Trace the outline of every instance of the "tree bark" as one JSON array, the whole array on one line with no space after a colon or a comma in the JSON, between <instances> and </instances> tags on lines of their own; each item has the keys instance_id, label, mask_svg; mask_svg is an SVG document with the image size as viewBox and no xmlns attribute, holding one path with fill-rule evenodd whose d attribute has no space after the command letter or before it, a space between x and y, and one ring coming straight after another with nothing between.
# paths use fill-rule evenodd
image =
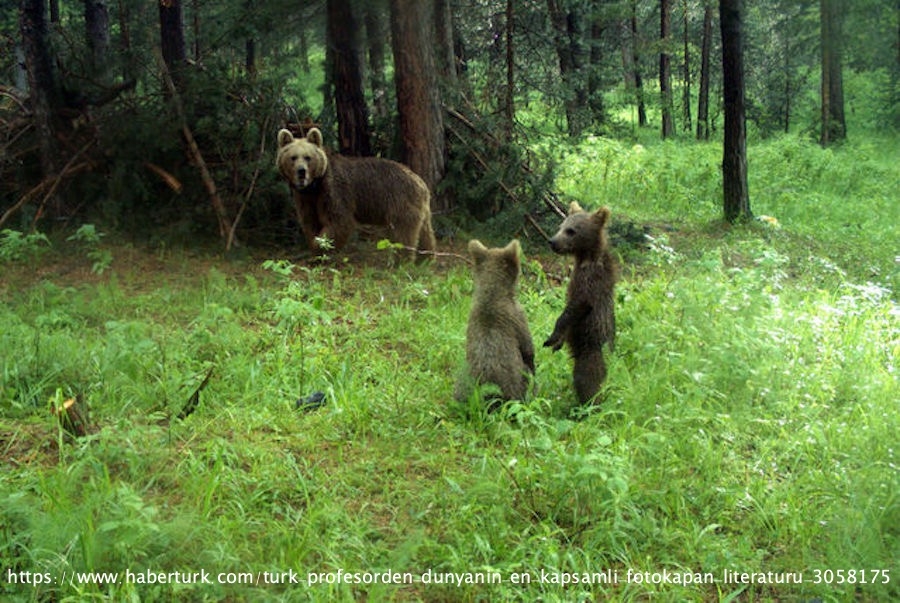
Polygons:
<instances>
[{"instance_id":1,"label":"tree bark","mask_svg":"<svg viewBox=\"0 0 900 603\"><path fill-rule=\"evenodd\" d=\"M161 49L163 59L176 87L180 92L183 88L182 75L186 61L186 51L183 16L181 0L159 0L160 31Z\"/></svg>"},{"instance_id":2,"label":"tree bark","mask_svg":"<svg viewBox=\"0 0 900 603\"><path fill-rule=\"evenodd\" d=\"M673 137L675 133L673 113L673 99L671 85L671 79L670 56L667 48L670 41L671 29L671 9L670 0L660 0L660 41L661 47L659 67L659 81L661 97L662 127L662 139Z\"/></svg>"},{"instance_id":3,"label":"tree bark","mask_svg":"<svg viewBox=\"0 0 900 603\"><path fill-rule=\"evenodd\" d=\"M842 0L820 0L822 65L821 88L821 116L822 126L820 143L823 147L846 138L842 75L842 21L845 8Z\"/></svg>"},{"instance_id":4,"label":"tree bark","mask_svg":"<svg viewBox=\"0 0 900 603\"><path fill-rule=\"evenodd\" d=\"M587 99L587 83L584 74L583 22L585 18L576 4L568 4L567 0L548 0L548 9L563 86L564 102L567 121L567 130L570 137L579 136L589 123Z\"/></svg>"},{"instance_id":5,"label":"tree bark","mask_svg":"<svg viewBox=\"0 0 900 603\"><path fill-rule=\"evenodd\" d=\"M606 24L601 13L601 2L593 2L594 13L591 17L590 34L590 53L588 83L588 102L593 123L599 125L605 124L606 119L601 77L603 62L602 37Z\"/></svg>"},{"instance_id":6,"label":"tree bark","mask_svg":"<svg viewBox=\"0 0 900 603\"><path fill-rule=\"evenodd\" d=\"M367 3L364 18L368 49L369 83L373 99L373 116L380 120L386 120L389 116L389 110L387 102L387 83L385 69L386 28L380 3Z\"/></svg>"},{"instance_id":7,"label":"tree bark","mask_svg":"<svg viewBox=\"0 0 900 603\"><path fill-rule=\"evenodd\" d=\"M513 40L514 24L514 15L513 0L507 0L506 5L505 22L506 68L506 82L504 98L504 134L507 141L512 141L513 135L515 114L514 101L514 44Z\"/></svg>"},{"instance_id":8,"label":"tree bark","mask_svg":"<svg viewBox=\"0 0 900 603\"><path fill-rule=\"evenodd\" d=\"M683 30L683 88L682 103L683 131L688 132L692 132L691 99L691 73L689 43L689 32L690 18L688 0L682 0Z\"/></svg>"},{"instance_id":9,"label":"tree bark","mask_svg":"<svg viewBox=\"0 0 900 603\"><path fill-rule=\"evenodd\" d=\"M332 48L334 97L338 128L339 147L341 154L355 156L370 156L371 152L367 105L364 93L362 65L362 51L358 23L350 2L346 0L327 0L326 6L327 14L328 42Z\"/></svg>"},{"instance_id":10,"label":"tree bark","mask_svg":"<svg viewBox=\"0 0 900 603\"><path fill-rule=\"evenodd\" d=\"M91 60L91 69L94 76L102 82L106 80L110 44L109 21L109 14L106 0L84 0L84 15L87 41Z\"/></svg>"},{"instance_id":11,"label":"tree bark","mask_svg":"<svg viewBox=\"0 0 900 603\"><path fill-rule=\"evenodd\" d=\"M433 193L444 174L446 159L446 149L441 102L437 82L433 44L433 3L419 0L391 0L391 30L402 155L402 160L423 179ZM432 196L432 210L439 213L450 208L448 198Z\"/></svg>"},{"instance_id":12,"label":"tree bark","mask_svg":"<svg viewBox=\"0 0 900 603\"><path fill-rule=\"evenodd\" d=\"M723 177L724 217L729 223L752 218L747 181L746 133L745 110L745 91L743 61L743 0L719 0L720 22L723 56L724 132Z\"/></svg>"},{"instance_id":13,"label":"tree bark","mask_svg":"<svg viewBox=\"0 0 900 603\"><path fill-rule=\"evenodd\" d=\"M44 176L49 177L59 173L62 161L56 140L57 123L55 115L61 104L61 96L55 80L53 65L49 51L48 29L45 13L45 4L43 0L20 0L19 24L23 47L29 92L29 101L33 114L34 125L38 140L41 166ZM62 211L63 203L61 197L54 193L48 203L49 210L57 214Z\"/></svg>"},{"instance_id":14,"label":"tree bark","mask_svg":"<svg viewBox=\"0 0 900 603\"><path fill-rule=\"evenodd\" d=\"M636 3L632 4L631 28L632 42L633 46L635 87L637 99L638 113L638 121L639 127L647 126L648 122L647 117L640 65L640 60L638 50L638 43L639 39L638 32L638 24Z\"/></svg>"},{"instance_id":15,"label":"tree bark","mask_svg":"<svg viewBox=\"0 0 900 603\"><path fill-rule=\"evenodd\" d=\"M703 34L701 52L701 69L699 89L697 124L697 140L709 140L709 96L710 74L710 61L712 34L713 6L707 5L704 11Z\"/></svg>"}]
</instances>

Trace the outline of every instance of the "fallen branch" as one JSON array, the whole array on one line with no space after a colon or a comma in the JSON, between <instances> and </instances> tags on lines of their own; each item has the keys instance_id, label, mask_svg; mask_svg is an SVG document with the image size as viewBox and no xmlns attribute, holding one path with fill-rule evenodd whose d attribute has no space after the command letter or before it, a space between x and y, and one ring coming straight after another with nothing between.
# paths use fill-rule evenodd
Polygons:
<instances>
[{"instance_id":1,"label":"fallen branch","mask_svg":"<svg viewBox=\"0 0 900 603\"><path fill-rule=\"evenodd\" d=\"M262 135L260 145L259 157L257 161L257 165L246 194L242 203L229 229L226 244L226 252L230 250L233 244L236 230L238 224L246 207L252 197L261 169L261 161L266 152L267 138L266 134L269 128L269 117L267 116L262 129Z\"/></svg>"},{"instance_id":2,"label":"fallen branch","mask_svg":"<svg viewBox=\"0 0 900 603\"><path fill-rule=\"evenodd\" d=\"M49 188L39 204L39 208L35 215L35 221L41 216L43 208L47 202L55 193L64 178L88 168L92 165L91 161L73 165L78 158L82 155L94 144L95 140L91 139L83 148L73 155L58 174L47 177L29 191L0 217L0 227L4 224L17 210Z\"/></svg>"},{"instance_id":3,"label":"fallen branch","mask_svg":"<svg viewBox=\"0 0 900 603\"><path fill-rule=\"evenodd\" d=\"M217 187L187 121L182 101L165 61L160 58L159 63L162 75L167 88L171 95L180 121L188 152L200 171L201 179L208 193L218 221L219 233L222 238L227 238L230 228L226 210L217 190Z\"/></svg>"}]
</instances>

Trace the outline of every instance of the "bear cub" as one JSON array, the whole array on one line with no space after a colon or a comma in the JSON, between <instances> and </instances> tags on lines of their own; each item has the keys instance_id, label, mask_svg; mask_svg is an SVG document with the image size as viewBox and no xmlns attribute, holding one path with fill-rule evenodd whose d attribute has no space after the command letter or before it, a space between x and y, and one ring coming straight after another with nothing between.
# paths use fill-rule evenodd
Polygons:
<instances>
[{"instance_id":1,"label":"bear cub","mask_svg":"<svg viewBox=\"0 0 900 603\"><path fill-rule=\"evenodd\" d=\"M461 402L471 394L473 384L494 384L498 386L504 400L524 399L535 371L533 342L524 311L516 299L516 290L520 269L520 246L517 240L511 241L506 247L488 249L479 240L472 240L467 247L474 263L473 272L474 287L473 300L468 321L466 354L468 374L457 382L455 397Z\"/></svg>"},{"instance_id":2,"label":"bear cub","mask_svg":"<svg viewBox=\"0 0 900 603\"><path fill-rule=\"evenodd\" d=\"M386 159L374 157L346 157L326 150L323 146L323 138L320 129L311 128L305 138L295 138L288 129L279 130L276 166L291 188L299 222L310 249L319 251L321 238L331 239L335 248L341 250L360 225L385 228L391 241L421 252L434 251L435 238L431 223L430 192L424 181L405 165Z\"/></svg>"},{"instance_id":3,"label":"bear cub","mask_svg":"<svg viewBox=\"0 0 900 603\"><path fill-rule=\"evenodd\" d=\"M586 212L574 201L558 231L550 240L551 249L558 254L574 255L574 269L568 285L566 307L556 322L553 332L543 345L557 351L566 343L574 361L573 382L579 404L585 405L595 398L607 373L602 349L605 342L612 350L615 338L614 289L618 274L617 266L608 247L606 227L610 217L610 210L604 206L592 213Z\"/></svg>"}]
</instances>

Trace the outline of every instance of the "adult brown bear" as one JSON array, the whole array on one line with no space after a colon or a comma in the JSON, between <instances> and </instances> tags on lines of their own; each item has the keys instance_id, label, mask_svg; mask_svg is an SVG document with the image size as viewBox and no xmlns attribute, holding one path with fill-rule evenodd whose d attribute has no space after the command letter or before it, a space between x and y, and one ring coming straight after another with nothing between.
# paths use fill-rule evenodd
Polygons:
<instances>
[{"instance_id":1,"label":"adult brown bear","mask_svg":"<svg viewBox=\"0 0 900 603\"><path fill-rule=\"evenodd\" d=\"M278 132L277 168L290 185L300 225L311 250L319 250L321 239L329 239L335 249L342 249L360 224L386 228L386 236L393 242L418 251L426 252L435 250L435 239L431 223L430 192L423 180L405 165L386 159L373 157L356 158L342 156L324 149L322 134L317 128L311 128L305 138L295 138L289 130L283 129Z\"/></svg>"}]
</instances>

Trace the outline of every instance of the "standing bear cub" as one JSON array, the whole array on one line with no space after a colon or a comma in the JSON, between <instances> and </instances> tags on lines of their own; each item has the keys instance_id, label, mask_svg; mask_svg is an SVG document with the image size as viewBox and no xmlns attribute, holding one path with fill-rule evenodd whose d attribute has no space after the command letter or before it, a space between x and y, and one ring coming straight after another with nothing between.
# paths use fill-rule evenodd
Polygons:
<instances>
[{"instance_id":1,"label":"standing bear cub","mask_svg":"<svg viewBox=\"0 0 900 603\"><path fill-rule=\"evenodd\" d=\"M568 286L566 307L556 322L553 332L543 345L557 351L566 343L574 360L573 377L575 391L580 404L587 404L595 398L606 375L602 346L605 342L613 349L615 335L614 288L617 277L617 267L608 247L606 228L610 215L609 208L603 207L592 213L586 212L574 201L570 206L568 215L550 241L551 248L555 253L573 255L575 259L574 269Z\"/></svg>"},{"instance_id":2,"label":"standing bear cub","mask_svg":"<svg viewBox=\"0 0 900 603\"><path fill-rule=\"evenodd\" d=\"M524 399L535 370L533 341L524 312L516 299L516 288L520 270L520 246L516 239L503 248L488 249L479 240L471 240L468 249L474 263L474 292L467 330L466 356L469 373L457 382L455 396L457 400L465 400L471 393L473 384L493 384L499 387L503 400Z\"/></svg>"},{"instance_id":3,"label":"standing bear cub","mask_svg":"<svg viewBox=\"0 0 900 603\"><path fill-rule=\"evenodd\" d=\"M307 243L312 250L320 250L320 239L329 238L337 250L343 247L360 224L387 228L387 238L414 250L431 251L435 249L435 239L431 224L430 191L422 179L406 166L387 159L372 157L359 158L343 156L324 150L321 130L312 127L304 138L295 138L289 130L283 129L278 132L277 168L292 190L297 216Z\"/></svg>"}]
</instances>

